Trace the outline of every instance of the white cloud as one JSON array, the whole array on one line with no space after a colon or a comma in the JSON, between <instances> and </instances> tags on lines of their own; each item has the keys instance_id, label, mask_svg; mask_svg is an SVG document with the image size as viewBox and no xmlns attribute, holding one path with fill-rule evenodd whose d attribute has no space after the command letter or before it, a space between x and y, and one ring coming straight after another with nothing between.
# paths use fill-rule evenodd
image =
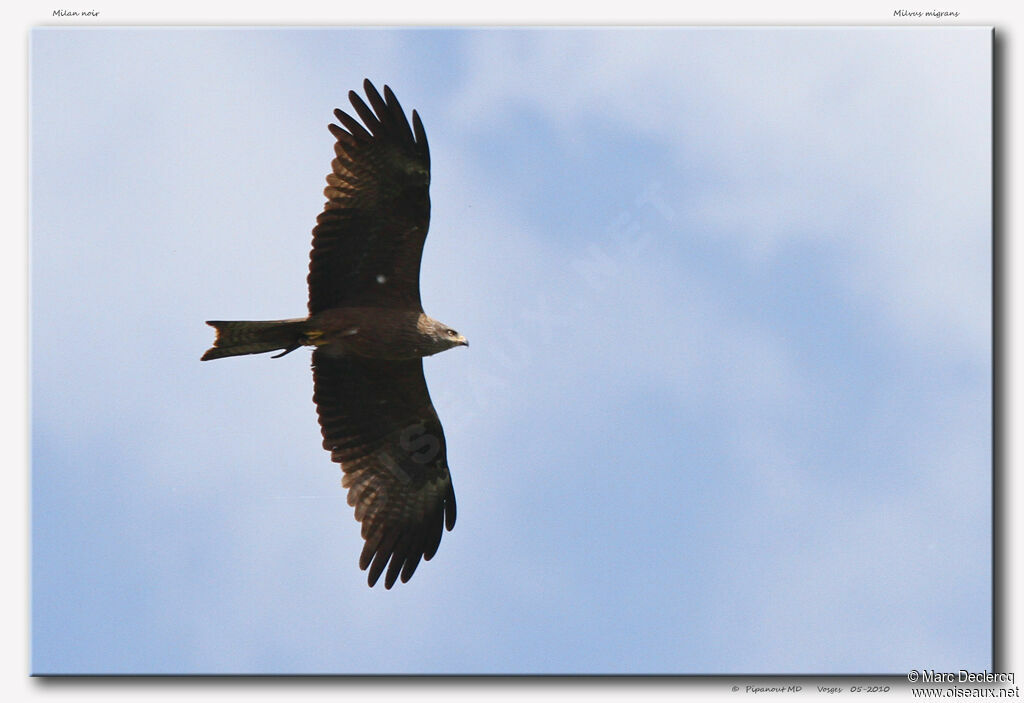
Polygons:
<instances>
[{"instance_id":1,"label":"white cloud","mask_svg":"<svg viewBox=\"0 0 1024 703\"><path fill-rule=\"evenodd\" d=\"M673 154L680 168L698 168L706 182L699 197L664 183L668 201L682 203L699 228L689 236L727 237L754 265L780 255L788 243L820 245L848 261L840 281L863 304L869 302L890 320L889 332L922 347L948 346L953 353L975 355L988 348L990 328L985 310L962 301L987 302L990 220L988 209L989 51L985 29L908 33L889 30L794 30L698 30L686 33L629 31L534 32L495 31L475 33L469 43L467 76L448 116L470 131L529 116L551 124L568 149L599 149L601 145L579 139L581 123L610 120L636 136L651 136ZM508 56L516 56L516 70L509 70ZM622 164L607 163L611 173Z\"/></svg>"}]
</instances>

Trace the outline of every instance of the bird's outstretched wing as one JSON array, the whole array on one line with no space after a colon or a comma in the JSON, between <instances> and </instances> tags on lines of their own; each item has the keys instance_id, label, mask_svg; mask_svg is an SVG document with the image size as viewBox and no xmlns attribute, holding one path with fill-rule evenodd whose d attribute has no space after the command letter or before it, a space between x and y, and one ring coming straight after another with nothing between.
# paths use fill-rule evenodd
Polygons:
<instances>
[{"instance_id":1,"label":"bird's outstretched wing","mask_svg":"<svg viewBox=\"0 0 1024 703\"><path fill-rule=\"evenodd\" d=\"M385 587L390 589L399 576L404 583L411 577L421 559L429 560L436 553L444 527L451 531L456 519L455 498L448 468L443 429L430 400L420 360L384 361L352 356L334 357L318 350L313 353L314 396L325 446L343 469L342 485L349 489L348 500L361 524L365 544L360 559L360 569L369 569L368 582L372 587L386 568Z\"/></svg>"},{"instance_id":2,"label":"bird's outstretched wing","mask_svg":"<svg viewBox=\"0 0 1024 703\"><path fill-rule=\"evenodd\" d=\"M411 126L392 91L385 85L383 98L367 79L364 84L369 106L353 91L348 96L363 124L339 109L334 113L344 128L332 124L328 127L337 140L325 195L328 199L314 229L308 282L310 314L341 306L387 307L422 310L419 291L419 272L421 256L429 222L429 152L424 130L418 114L413 110Z\"/></svg>"}]
</instances>

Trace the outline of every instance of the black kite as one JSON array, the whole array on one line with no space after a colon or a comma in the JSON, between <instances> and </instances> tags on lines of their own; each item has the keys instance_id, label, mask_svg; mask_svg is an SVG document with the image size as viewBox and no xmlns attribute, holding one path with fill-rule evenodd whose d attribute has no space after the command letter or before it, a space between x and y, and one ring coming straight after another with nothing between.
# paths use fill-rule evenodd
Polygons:
<instances>
[{"instance_id":1,"label":"black kite","mask_svg":"<svg viewBox=\"0 0 1024 703\"><path fill-rule=\"evenodd\" d=\"M411 127L393 92L385 85L383 98L368 80L363 83L371 108L353 91L348 96L363 124L339 109L334 114L344 127L328 125L337 142L325 194L328 199L314 229L308 279L308 318L254 322L209 321L218 334L202 360L283 350L279 357L304 345L313 346L314 398L326 448L343 469L343 483L365 541L359 568L369 569L368 582L372 587L386 568L385 587L390 589L398 577L407 582L422 559L430 560L437 551L444 527L451 531L456 519L456 505L446 457L444 432L430 399L423 372L422 358L468 342L456 331L424 314L420 300L419 268L429 220L430 161L425 131L414 109Z\"/></svg>"}]
</instances>

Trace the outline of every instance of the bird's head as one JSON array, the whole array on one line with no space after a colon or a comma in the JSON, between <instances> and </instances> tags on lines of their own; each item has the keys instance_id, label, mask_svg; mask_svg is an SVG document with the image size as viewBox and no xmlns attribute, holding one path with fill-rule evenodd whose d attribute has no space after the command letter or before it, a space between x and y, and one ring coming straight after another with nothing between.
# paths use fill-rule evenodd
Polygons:
<instances>
[{"instance_id":1,"label":"bird's head","mask_svg":"<svg viewBox=\"0 0 1024 703\"><path fill-rule=\"evenodd\" d=\"M436 320L431 320L430 328L431 346L435 349L434 353L442 351L458 346L469 346L468 340L452 328Z\"/></svg>"},{"instance_id":2,"label":"bird's head","mask_svg":"<svg viewBox=\"0 0 1024 703\"><path fill-rule=\"evenodd\" d=\"M467 339L452 328L447 328L446 326L442 333L448 348L459 346L464 346L468 347L469 343Z\"/></svg>"}]
</instances>

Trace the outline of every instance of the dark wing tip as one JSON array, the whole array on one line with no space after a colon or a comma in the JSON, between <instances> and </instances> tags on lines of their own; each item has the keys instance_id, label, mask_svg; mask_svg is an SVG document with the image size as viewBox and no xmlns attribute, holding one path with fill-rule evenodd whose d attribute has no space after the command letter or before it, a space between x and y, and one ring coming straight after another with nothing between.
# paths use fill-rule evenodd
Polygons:
<instances>
[{"instance_id":1,"label":"dark wing tip","mask_svg":"<svg viewBox=\"0 0 1024 703\"><path fill-rule=\"evenodd\" d=\"M413 109L412 114L413 127L415 138L417 143L426 146L426 137L424 128L420 117L415 109Z\"/></svg>"},{"instance_id":2,"label":"dark wing tip","mask_svg":"<svg viewBox=\"0 0 1024 703\"><path fill-rule=\"evenodd\" d=\"M363 123L339 108L334 109L334 116L348 132L347 133L336 125L327 126L336 139L350 145L354 144L352 137L359 141L364 141L387 134L402 141L412 141L429 168L429 154L424 127L416 110L412 110L412 126L393 91L385 84L383 98L369 79L364 79L364 88L369 104L355 91L348 91L348 98L356 114Z\"/></svg>"},{"instance_id":3,"label":"dark wing tip","mask_svg":"<svg viewBox=\"0 0 1024 703\"><path fill-rule=\"evenodd\" d=\"M445 500L445 526L448 531L452 530L456 522L456 501L453 486L453 484L449 481L448 491Z\"/></svg>"},{"instance_id":4,"label":"dark wing tip","mask_svg":"<svg viewBox=\"0 0 1024 703\"><path fill-rule=\"evenodd\" d=\"M350 99L355 110L369 131L376 135L380 133L381 123L373 112L359 96L354 93L350 93Z\"/></svg>"},{"instance_id":5,"label":"dark wing tip","mask_svg":"<svg viewBox=\"0 0 1024 703\"><path fill-rule=\"evenodd\" d=\"M403 583L407 583L415 571L422 558L422 549L413 552L406 560L401 572L400 579Z\"/></svg>"},{"instance_id":6,"label":"dark wing tip","mask_svg":"<svg viewBox=\"0 0 1024 703\"><path fill-rule=\"evenodd\" d=\"M364 141L371 139L371 135L363 125L357 120L338 108L334 113L336 117L349 132L352 136ZM363 109L368 110L364 104ZM337 135L332 129L332 134Z\"/></svg>"},{"instance_id":7,"label":"dark wing tip","mask_svg":"<svg viewBox=\"0 0 1024 703\"><path fill-rule=\"evenodd\" d=\"M372 588L376 585L380 575L379 572L375 574L372 570L368 575L367 582L369 587Z\"/></svg>"},{"instance_id":8,"label":"dark wing tip","mask_svg":"<svg viewBox=\"0 0 1024 703\"><path fill-rule=\"evenodd\" d=\"M383 572L386 565L391 557L392 553L391 548L387 549L381 549L377 551L373 558L369 568L368 579L369 586L372 587L376 584Z\"/></svg>"},{"instance_id":9,"label":"dark wing tip","mask_svg":"<svg viewBox=\"0 0 1024 703\"><path fill-rule=\"evenodd\" d=\"M381 117L386 111L386 107L384 101L381 97L380 94L370 81L367 79L364 83L364 90L371 104Z\"/></svg>"},{"instance_id":10,"label":"dark wing tip","mask_svg":"<svg viewBox=\"0 0 1024 703\"><path fill-rule=\"evenodd\" d=\"M365 540L359 560L359 569L368 570L367 583L372 588L383 578L385 589L390 589L399 581L406 583L411 579L421 561L429 561L436 553L442 537L445 520L443 513L448 510L448 530L454 523L450 510L451 502L446 502L422 522L395 529L386 528L364 536Z\"/></svg>"},{"instance_id":11,"label":"dark wing tip","mask_svg":"<svg viewBox=\"0 0 1024 703\"><path fill-rule=\"evenodd\" d=\"M428 167L430 162L429 149L424 127L416 109L412 110L412 123L415 142L419 150Z\"/></svg>"},{"instance_id":12,"label":"dark wing tip","mask_svg":"<svg viewBox=\"0 0 1024 703\"><path fill-rule=\"evenodd\" d=\"M360 570L366 570L370 564L380 540L379 538L368 537L365 543L360 557L359 564Z\"/></svg>"},{"instance_id":13,"label":"dark wing tip","mask_svg":"<svg viewBox=\"0 0 1024 703\"><path fill-rule=\"evenodd\" d=\"M390 116L395 123L403 138L415 143L412 129L404 111L401 106L397 98L389 86L384 85L384 95L385 101L382 107Z\"/></svg>"}]
</instances>

